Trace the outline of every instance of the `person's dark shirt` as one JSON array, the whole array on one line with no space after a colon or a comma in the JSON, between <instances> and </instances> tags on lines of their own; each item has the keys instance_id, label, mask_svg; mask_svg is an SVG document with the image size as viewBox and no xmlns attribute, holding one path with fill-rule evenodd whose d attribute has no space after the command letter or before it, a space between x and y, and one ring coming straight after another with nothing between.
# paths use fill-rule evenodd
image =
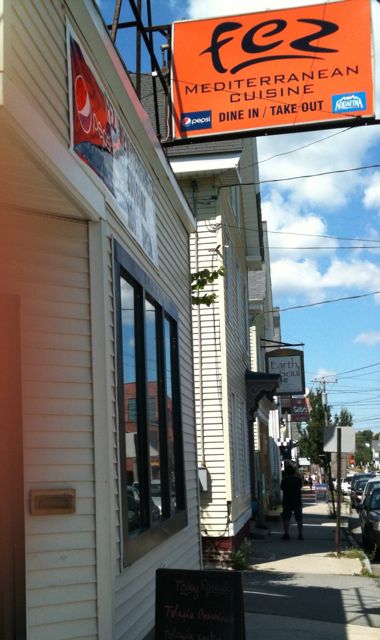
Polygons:
<instances>
[{"instance_id":1,"label":"person's dark shirt","mask_svg":"<svg viewBox=\"0 0 380 640\"><path fill-rule=\"evenodd\" d=\"M283 504L285 505L298 506L302 504L301 490L302 486L302 480L299 476L293 475L286 476L283 477L281 484L281 489L283 493Z\"/></svg>"}]
</instances>

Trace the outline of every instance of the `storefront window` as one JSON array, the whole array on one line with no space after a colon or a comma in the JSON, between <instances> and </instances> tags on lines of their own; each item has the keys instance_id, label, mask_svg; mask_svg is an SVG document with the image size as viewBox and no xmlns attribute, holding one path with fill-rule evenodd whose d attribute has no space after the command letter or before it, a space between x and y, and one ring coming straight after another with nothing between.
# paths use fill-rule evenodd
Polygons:
<instances>
[{"instance_id":1,"label":"storefront window","mask_svg":"<svg viewBox=\"0 0 380 640\"><path fill-rule=\"evenodd\" d=\"M119 442L124 564L128 564L186 524L181 415L176 310L167 298L116 243L115 264L116 285L115 298L117 310L119 427ZM160 527L165 531L158 536L153 532Z\"/></svg>"},{"instance_id":2,"label":"storefront window","mask_svg":"<svg viewBox=\"0 0 380 640\"><path fill-rule=\"evenodd\" d=\"M139 481L139 472L137 460L138 444L138 426L136 406L136 386L135 319L135 290L126 280L121 279L120 283L121 297L121 313L123 356L124 403L126 409L125 414L125 465L127 484L128 522L128 528L131 532L141 527L141 513L139 507L139 497L138 493Z\"/></svg>"}]
</instances>

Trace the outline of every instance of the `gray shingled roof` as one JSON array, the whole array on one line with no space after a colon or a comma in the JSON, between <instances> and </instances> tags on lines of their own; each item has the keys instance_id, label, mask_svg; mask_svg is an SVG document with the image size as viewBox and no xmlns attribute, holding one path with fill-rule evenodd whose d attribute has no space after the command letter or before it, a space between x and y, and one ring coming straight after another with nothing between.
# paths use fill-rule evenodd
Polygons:
<instances>
[{"instance_id":1,"label":"gray shingled roof","mask_svg":"<svg viewBox=\"0 0 380 640\"><path fill-rule=\"evenodd\" d=\"M248 271L248 296L249 300L264 300L266 296L266 275L264 270L260 271Z\"/></svg>"},{"instance_id":2,"label":"gray shingled roof","mask_svg":"<svg viewBox=\"0 0 380 640\"><path fill-rule=\"evenodd\" d=\"M144 108L147 112L154 127L156 130L153 85L153 77L149 74L142 74L141 79L141 102ZM205 154L205 143L199 142L193 142L186 144L178 144L171 147L165 145L166 154L170 157L177 157L191 155ZM241 138L227 140L219 140L207 143L207 153L241 152L243 146L243 142ZM160 131L163 141L166 137L167 133L167 116L165 112L165 96L160 82L157 78L156 83L158 99L158 106ZM136 74L131 74L132 82L135 82Z\"/></svg>"}]
</instances>

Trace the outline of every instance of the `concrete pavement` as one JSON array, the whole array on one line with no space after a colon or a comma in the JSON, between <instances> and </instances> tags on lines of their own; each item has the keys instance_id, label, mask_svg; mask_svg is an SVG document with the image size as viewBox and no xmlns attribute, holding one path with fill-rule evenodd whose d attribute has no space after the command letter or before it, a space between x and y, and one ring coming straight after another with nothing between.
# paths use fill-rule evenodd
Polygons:
<instances>
[{"instance_id":1,"label":"concrete pavement","mask_svg":"<svg viewBox=\"0 0 380 640\"><path fill-rule=\"evenodd\" d=\"M255 530L258 537L252 540L252 553L249 559L251 568L243 573L245 606L246 640L289 640L290 633L293 640L380 640L380 583L378 579L361 575L363 567L360 559L346 557L344 552L351 548L351 544L343 529L341 539L342 557L336 557L336 520L329 517L329 506L325 503L315 503L314 491L305 490L303 495L304 507L304 540L298 541L296 523L291 524L289 541L282 541L282 523L280 518L267 522L268 530Z\"/></svg>"}]
</instances>

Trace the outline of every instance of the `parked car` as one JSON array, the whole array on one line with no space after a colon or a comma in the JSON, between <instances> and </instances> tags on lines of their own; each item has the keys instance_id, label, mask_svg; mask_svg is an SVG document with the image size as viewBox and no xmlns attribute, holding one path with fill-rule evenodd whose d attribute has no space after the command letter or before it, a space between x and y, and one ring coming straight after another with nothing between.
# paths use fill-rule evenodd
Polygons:
<instances>
[{"instance_id":1,"label":"parked car","mask_svg":"<svg viewBox=\"0 0 380 640\"><path fill-rule=\"evenodd\" d=\"M365 472L361 473L357 473L352 476L351 481L351 488L350 492L355 489L356 484L361 480L364 479L368 480L375 476L375 474L370 472Z\"/></svg>"},{"instance_id":2,"label":"parked car","mask_svg":"<svg viewBox=\"0 0 380 640\"><path fill-rule=\"evenodd\" d=\"M364 501L367 495L372 492L375 488L380 488L380 476L375 475L371 478L368 481L365 487L363 492L362 501Z\"/></svg>"},{"instance_id":3,"label":"parked car","mask_svg":"<svg viewBox=\"0 0 380 640\"><path fill-rule=\"evenodd\" d=\"M351 494L350 492L351 508L357 509L362 500L363 491L369 479L368 477L358 479L355 483L352 483Z\"/></svg>"},{"instance_id":4,"label":"parked car","mask_svg":"<svg viewBox=\"0 0 380 640\"><path fill-rule=\"evenodd\" d=\"M375 487L366 497L363 503L359 504L360 518L360 524L362 532L362 539L364 548L369 550L373 553L375 558L380 558L380 488Z\"/></svg>"},{"instance_id":5,"label":"parked car","mask_svg":"<svg viewBox=\"0 0 380 640\"><path fill-rule=\"evenodd\" d=\"M345 495L350 495L351 487L351 481L353 477L353 474L345 477L341 479L341 492ZM333 482L333 485L336 492L337 489L337 482L336 478Z\"/></svg>"},{"instance_id":6,"label":"parked car","mask_svg":"<svg viewBox=\"0 0 380 640\"><path fill-rule=\"evenodd\" d=\"M342 482L341 484L342 494L350 496L352 477L353 479L353 475L349 476L346 476Z\"/></svg>"}]
</instances>

